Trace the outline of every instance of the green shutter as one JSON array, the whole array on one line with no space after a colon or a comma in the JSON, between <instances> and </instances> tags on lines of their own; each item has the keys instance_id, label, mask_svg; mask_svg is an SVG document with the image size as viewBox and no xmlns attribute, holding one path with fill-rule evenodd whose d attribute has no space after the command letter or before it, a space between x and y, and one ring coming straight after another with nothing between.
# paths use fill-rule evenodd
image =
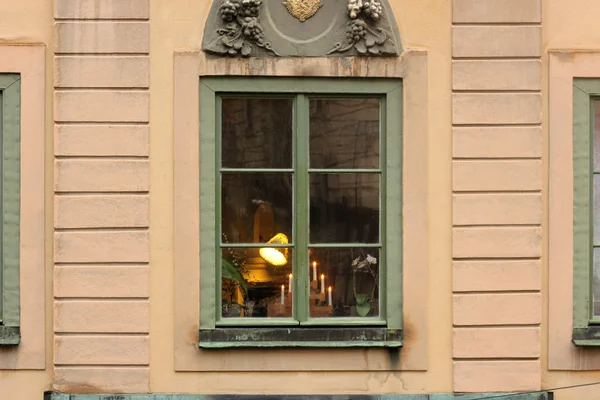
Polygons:
<instances>
[{"instance_id":1,"label":"green shutter","mask_svg":"<svg viewBox=\"0 0 600 400\"><path fill-rule=\"evenodd\" d=\"M2 153L2 161L0 171L2 192L2 224L0 224L2 242L1 249L2 277L1 281L2 297L0 318L2 322L2 330L0 330L0 344L17 344L19 339L18 332L20 320L19 234L20 204L20 129L21 89L20 74L5 74L0 76L0 89L2 93L2 104L0 142Z\"/></svg>"}]
</instances>

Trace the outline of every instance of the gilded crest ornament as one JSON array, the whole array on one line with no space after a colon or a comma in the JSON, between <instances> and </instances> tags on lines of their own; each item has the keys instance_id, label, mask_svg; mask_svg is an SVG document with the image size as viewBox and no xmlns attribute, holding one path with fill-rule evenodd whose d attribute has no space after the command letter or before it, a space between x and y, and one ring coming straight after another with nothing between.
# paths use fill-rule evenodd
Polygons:
<instances>
[{"instance_id":1,"label":"gilded crest ornament","mask_svg":"<svg viewBox=\"0 0 600 400\"><path fill-rule=\"evenodd\" d=\"M320 0L287 0L282 3L287 9L290 14L302 22L306 21L306 20L314 15L322 5Z\"/></svg>"}]
</instances>

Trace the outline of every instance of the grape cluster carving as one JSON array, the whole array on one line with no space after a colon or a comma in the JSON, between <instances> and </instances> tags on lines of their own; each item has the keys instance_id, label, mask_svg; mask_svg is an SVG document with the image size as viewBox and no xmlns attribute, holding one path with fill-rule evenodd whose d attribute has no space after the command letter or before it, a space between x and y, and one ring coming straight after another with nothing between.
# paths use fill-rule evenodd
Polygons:
<instances>
[{"instance_id":1,"label":"grape cluster carving","mask_svg":"<svg viewBox=\"0 0 600 400\"><path fill-rule=\"evenodd\" d=\"M250 56L254 50L254 46L266 49L276 55L278 55L273 49L271 45L265 40L264 31L260 23L259 17L260 9L263 0L223 0L218 9L218 13L223 23L223 27L217 30L218 37L208 45L206 50L210 52L234 57L240 55L244 57Z\"/></svg>"},{"instance_id":2,"label":"grape cluster carving","mask_svg":"<svg viewBox=\"0 0 600 400\"><path fill-rule=\"evenodd\" d=\"M354 48L360 55L386 55L395 53L395 49L390 34L376 25L382 19L384 11L383 7L379 0L349 0L347 8L349 20L346 29L344 42L339 42L327 53L344 52Z\"/></svg>"}]
</instances>

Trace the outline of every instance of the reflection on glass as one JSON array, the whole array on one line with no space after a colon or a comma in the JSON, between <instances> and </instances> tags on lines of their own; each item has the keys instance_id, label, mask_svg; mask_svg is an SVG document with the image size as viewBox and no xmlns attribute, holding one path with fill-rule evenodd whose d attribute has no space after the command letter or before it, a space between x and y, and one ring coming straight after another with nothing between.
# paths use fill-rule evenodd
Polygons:
<instances>
[{"instance_id":1,"label":"reflection on glass","mask_svg":"<svg viewBox=\"0 0 600 400\"><path fill-rule=\"evenodd\" d=\"M310 99L310 168L379 168L379 145L380 141L379 128L379 109L380 103L379 99Z\"/></svg>"},{"instance_id":2,"label":"reflection on glass","mask_svg":"<svg viewBox=\"0 0 600 400\"><path fill-rule=\"evenodd\" d=\"M311 248L309 252L310 303L309 312L311 318L337 317L377 317L379 313L379 300L380 296L379 287L379 248Z\"/></svg>"},{"instance_id":3,"label":"reflection on glass","mask_svg":"<svg viewBox=\"0 0 600 400\"><path fill-rule=\"evenodd\" d=\"M222 98L222 166L226 168L292 168L292 133L293 125L292 121L293 99L238 98Z\"/></svg>"},{"instance_id":4,"label":"reflection on glass","mask_svg":"<svg viewBox=\"0 0 600 400\"><path fill-rule=\"evenodd\" d=\"M379 174L347 174L310 174L310 243L379 243L379 213L380 209Z\"/></svg>"},{"instance_id":5,"label":"reflection on glass","mask_svg":"<svg viewBox=\"0 0 600 400\"><path fill-rule=\"evenodd\" d=\"M278 233L283 233L291 242L292 238L292 200L293 192L292 175L285 173L222 173L221 181L222 185L221 211L222 217L222 242L227 243L264 243L270 240Z\"/></svg>"},{"instance_id":6,"label":"reflection on glass","mask_svg":"<svg viewBox=\"0 0 600 400\"><path fill-rule=\"evenodd\" d=\"M222 318L271 318L292 317L292 294L293 290L292 259L292 249L286 248L278 248L281 252L287 254L287 263L282 266L276 266L267 262L259 255L259 248L226 248L222 250L221 287Z\"/></svg>"}]
</instances>

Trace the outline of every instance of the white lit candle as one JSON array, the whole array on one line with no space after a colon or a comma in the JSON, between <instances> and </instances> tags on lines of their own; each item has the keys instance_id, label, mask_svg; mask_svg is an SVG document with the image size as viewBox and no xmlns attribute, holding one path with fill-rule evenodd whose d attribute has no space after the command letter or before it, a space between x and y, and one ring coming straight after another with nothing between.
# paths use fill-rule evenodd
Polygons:
<instances>
[{"instance_id":1,"label":"white lit candle","mask_svg":"<svg viewBox=\"0 0 600 400\"><path fill-rule=\"evenodd\" d=\"M325 293L325 275L323 274L321 274L321 293Z\"/></svg>"},{"instance_id":2,"label":"white lit candle","mask_svg":"<svg viewBox=\"0 0 600 400\"><path fill-rule=\"evenodd\" d=\"M317 279L317 262L315 261L313 261L313 281L317 281L318 277Z\"/></svg>"},{"instance_id":3,"label":"white lit candle","mask_svg":"<svg viewBox=\"0 0 600 400\"><path fill-rule=\"evenodd\" d=\"M292 290L293 286L292 281L293 277L293 274L290 273L289 276L289 292L292 293L293 289Z\"/></svg>"},{"instance_id":4,"label":"white lit candle","mask_svg":"<svg viewBox=\"0 0 600 400\"><path fill-rule=\"evenodd\" d=\"M331 306L332 306L332 288L330 285L328 288L328 305Z\"/></svg>"},{"instance_id":5,"label":"white lit candle","mask_svg":"<svg viewBox=\"0 0 600 400\"><path fill-rule=\"evenodd\" d=\"M283 285L281 285L281 305L284 305L285 304L284 297L285 296L284 291L285 286Z\"/></svg>"}]
</instances>

